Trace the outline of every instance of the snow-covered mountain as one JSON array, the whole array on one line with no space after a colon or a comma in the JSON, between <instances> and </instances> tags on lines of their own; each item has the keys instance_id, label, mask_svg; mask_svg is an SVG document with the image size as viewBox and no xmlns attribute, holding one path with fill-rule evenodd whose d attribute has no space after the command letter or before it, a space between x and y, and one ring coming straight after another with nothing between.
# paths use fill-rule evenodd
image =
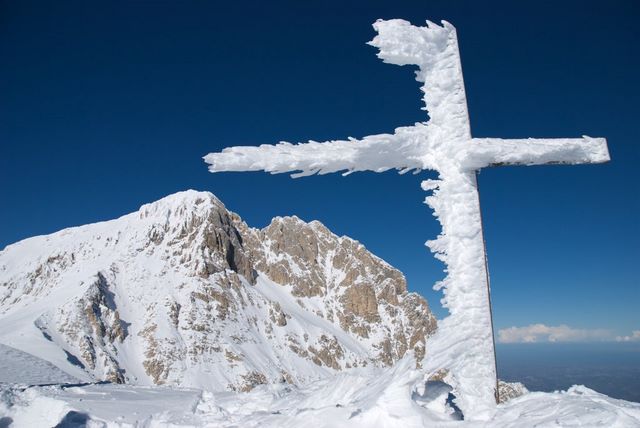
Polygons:
<instances>
[{"instance_id":1,"label":"snow-covered mountain","mask_svg":"<svg viewBox=\"0 0 640 428\"><path fill-rule=\"evenodd\" d=\"M580 385L555 393L527 392L523 385L500 382L501 402L486 421L480 423L474 413L464 413L450 402L451 386L426 373L436 322L423 298L407 291L403 275L350 238L336 236L318 222L306 223L296 217L278 218L262 230L250 228L210 193L185 191L141 207L139 211L111 221L73 228L12 244L0 252L0 427L65 426L127 427L136 426L252 427L311 426L323 427L526 426L639 426L640 405L607 397ZM70 386L73 377L93 383ZM115 383L97 384L95 380L108 380ZM43 384L55 384L33 387L24 384Z\"/></svg>"},{"instance_id":2,"label":"snow-covered mountain","mask_svg":"<svg viewBox=\"0 0 640 428\"><path fill-rule=\"evenodd\" d=\"M318 221L307 223L295 217L276 218L263 230L251 228L210 193L185 191L141 207L139 211L111 221L67 229L50 235L31 238L6 247L0 254L0 342L42 358L81 380L104 380L142 385L165 384L220 390L247 391L260 384L282 382L299 384L354 367L391 365L411 350L420 359L424 355L426 338L436 329L436 321L423 298L407 291L404 275L351 239L334 235Z\"/></svg>"}]
</instances>

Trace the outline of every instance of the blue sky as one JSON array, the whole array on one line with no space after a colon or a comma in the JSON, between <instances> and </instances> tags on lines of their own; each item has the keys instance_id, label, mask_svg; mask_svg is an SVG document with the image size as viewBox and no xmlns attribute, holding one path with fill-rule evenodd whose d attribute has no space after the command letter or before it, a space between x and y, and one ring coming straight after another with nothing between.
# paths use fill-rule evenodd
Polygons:
<instances>
[{"instance_id":1,"label":"blue sky","mask_svg":"<svg viewBox=\"0 0 640 428\"><path fill-rule=\"evenodd\" d=\"M443 276L442 267L423 245L440 231L418 186L423 176L364 173L298 179L257 173L209 174L200 157L227 146L354 137L384 132L426 119L412 68L383 64L366 44L375 34L370 24L378 18L404 18L415 24L446 19L458 28L473 136L512 137L606 136L613 161L605 165L496 168L481 172L480 183L497 328L542 323L552 327L564 324L576 329L607 329L614 335L629 335L639 329L640 271L639 113L640 7L636 1L496 2L437 1L269 2L4 2L0 3L0 137L0 247L33 235L51 233L61 228L114 218L170 193L190 188L212 191L251 225L262 227L275 215L297 215L306 220L319 219L335 232L351 236L406 273L410 288L425 295L440 317L439 296L430 287Z\"/></svg>"}]
</instances>

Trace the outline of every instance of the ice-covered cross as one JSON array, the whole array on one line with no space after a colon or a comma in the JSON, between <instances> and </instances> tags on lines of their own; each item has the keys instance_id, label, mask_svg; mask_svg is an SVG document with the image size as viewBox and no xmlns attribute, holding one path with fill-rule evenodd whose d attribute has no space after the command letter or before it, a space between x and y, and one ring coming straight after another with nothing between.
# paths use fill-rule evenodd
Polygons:
<instances>
[{"instance_id":1,"label":"ice-covered cross","mask_svg":"<svg viewBox=\"0 0 640 428\"><path fill-rule=\"evenodd\" d=\"M369 44L379 49L378 57L385 62L400 65L418 65L417 80L423 83L424 100L430 119L426 122L395 129L395 133L367 136L363 138L299 144L282 143L255 147L233 147L204 156L211 172L264 170L272 173L295 172L294 177L345 171L344 175L365 170L380 172L396 169L403 173L410 171L435 170L439 175L438 180L423 180L422 189L434 192L425 199L441 223L442 233L426 245L446 264L447 277L433 288L444 290L443 304L451 314L439 323L437 332L428 341L423 366L427 377L442 369L448 370L444 381L452 386L458 406L468 419L486 419L494 412L497 394L495 354L487 267L476 174L480 168L503 165L571 164L607 162L609 158L606 140L602 138L526 139L472 138L456 32L451 24L443 22L441 26L428 21L426 27L416 27L403 20L379 20L373 25L378 34Z\"/></svg>"}]
</instances>

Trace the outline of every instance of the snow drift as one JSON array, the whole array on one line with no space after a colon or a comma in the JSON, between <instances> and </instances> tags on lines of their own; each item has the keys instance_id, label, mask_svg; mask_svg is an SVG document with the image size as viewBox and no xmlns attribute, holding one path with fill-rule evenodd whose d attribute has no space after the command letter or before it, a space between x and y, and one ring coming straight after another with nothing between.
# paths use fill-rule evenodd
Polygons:
<instances>
[{"instance_id":1,"label":"snow drift","mask_svg":"<svg viewBox=\"0 0 640 428\"><path fill-rule=\"evenodd\" d=\"M0 423L11 421L16 428L75 423L92 427L259 427L376 428L401 427L405 428L438 427L591 427L626 428L640 426L640 404L613 399L582 386L575 386L566 391L550 393L530 392L499 405L491 419L484 422L460 419L460 415L448 400L448 388L442 385L426 385L421 371L415 369L413 358L408 356L389 369L370 367L353 369L302 387L284 384L262 385L247 393L211 392L194 389L121 385L75 385L38 387L0 386Z\"/></svg>"}]
</instances>

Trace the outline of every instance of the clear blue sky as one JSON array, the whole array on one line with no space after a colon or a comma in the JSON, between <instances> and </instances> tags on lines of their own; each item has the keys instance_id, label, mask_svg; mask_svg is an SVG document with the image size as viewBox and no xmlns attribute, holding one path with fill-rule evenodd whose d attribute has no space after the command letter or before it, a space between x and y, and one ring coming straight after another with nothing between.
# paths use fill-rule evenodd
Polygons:
<instances>
[{"instance_id":1,"label":"clear blue sky","mask_svg":"<svg viewBox=\"0 0 640 428\"><path fill-rule=\"evenodd\" d=\"M442 267L422 245L440 231L419 187L422 176L364 173L293 179L259 173L209 174L200 157L227 146L353 137L388 131L426 119L412 69L382 63L365 43L375 35L371 25L377 18L404 18L416 24L445 18L457 26L474 136L515 137L606 136L613 160L607 165L502 168L482 171L480 182L497 328L539 323L589 329L606 328L623 335L640 328L638 312L640 272L640 172L640 83L640 3L635 1L497 2L457 1L364 1L284 2L54 2L0 1L0 247L33 235L51 233L61 228L114 218L168 194L189 188L212 191L252 226L265 226L273 216L295 214L307 220L319 219L337 233L353 237L406 273L410 289L424 293L440 317L439 294L431 291L432 284L443 276Z\"/></svg>"}]
</instances>

